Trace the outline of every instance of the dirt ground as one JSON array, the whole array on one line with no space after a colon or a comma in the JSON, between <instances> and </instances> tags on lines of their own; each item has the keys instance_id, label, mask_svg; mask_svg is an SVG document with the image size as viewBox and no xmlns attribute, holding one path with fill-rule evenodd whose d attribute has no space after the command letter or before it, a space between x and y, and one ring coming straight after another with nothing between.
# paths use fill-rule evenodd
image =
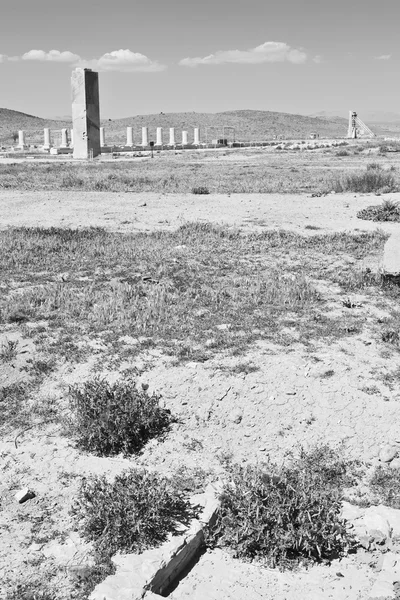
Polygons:
<instances>
[{"instance_id":1,"label":"dirt ground","mask_svg":"<svg viewBox=\"0 0 400 600\"><path fill-rule=\"evenodd\" d=\"M111 379L121 376L123 370L134 365L147 368L139 380L149 384L149 392L156 391L179 420L164 442L151 442L138 458L95 458L78 452L67 438L61 435L59 426L19 432L0 440L2 510L0 514L0 572L5 582L0 591L0 598L6 598L11 585L22 579L32 581L45 577L51 578L58 600L74 598L69 578L75 566L90 564L90 551L74 533L68 510L76 489L78 477L92 473L113 475L134 464L146 465L167 472L183 464L219 470L219 455L230 454L238 461L260 462L269 457L280 462L288 452L320 442L342 447L351 456L369 464L376 463L380 447L386 443L399 444L400 390L397 385L384 384L378 374L396 369L399 365L397 355L387 356L380 342L358 335L326 345L319 341L312 352L304 350L296 341L284 350L265 343L256 344L244 357L217 357L204 364L192 363L176 367L156 350L150 350L133 362L121 364L118 371L104 373ZM376 195L334 194L318 198L290 195L193 195L123 194L71 192L1 192L0 197L1 227L19 226L66 227L100 226L118 232L172 229L186 222L197 221L224 223L250 231L277 228L289 229L306 235L331 231L375 230L377 224L355 218L357 210L382 201ZM305 572L283 574L234 561L220 551L208 552L173 593L172 598L256 600L328 599L359 600L368 598L374 575L368 564L353 556L329 567L316 566ZM39 393L50 402L62 402L68 385L90 376L97 356L94 349L93 360L74 366L67 364L46 380ZM20 339L26 351L18 364L0 368L0 385L5 385L25 378L24 362L35 353L27 340ZM15 492L26 486L33 488L37 497L20 506L14 499ZM6 325L0 333L0 341L19 336L14 325ZM232 370L245 361L256 367L252 373L235 374ZM375 308L367 304L359 309L368 321L374 313ZM379 227L389 233L400 230L398 224L384 223ZM135 340L121 338L121 344L131 345ZM391 199L400 201L400 194L389 194Z\"/></svg>"},{"instance_id":2,"label":"dirt ground","mask_svg":"<svg viewBox=\"0 0 400 600\"><path fill-rule=\"evenodd\" d=\"M314 198L306 195L276 194L247 194L213 195L137 193L81 192L63 191L37 192L2 191L0 195L1 227L17 226L66 227L78 227L97 226L120 232L163 230L171 230L187 222L197 221L221 223L257 231L265 229L282 228L305 234L332 231L376 230L377 223L357 219L356 212L370 205L380 204L383 199L400 200L400 193L393 193L378 197L374 194L332 194ZM383 223L378 226L390 233L400 228L399 224Z\"/></svg>"}]
</instances>

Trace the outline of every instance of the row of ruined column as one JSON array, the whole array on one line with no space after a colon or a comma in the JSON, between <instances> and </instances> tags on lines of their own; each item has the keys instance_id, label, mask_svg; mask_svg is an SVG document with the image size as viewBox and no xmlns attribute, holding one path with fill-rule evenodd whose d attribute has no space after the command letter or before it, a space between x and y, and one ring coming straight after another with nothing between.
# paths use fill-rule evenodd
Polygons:
<instances>
[{"instance_id":1,"label":"row of ruined column","mask_svg":"<svg viewBox=\"0 0 400 600\"><path fill-rule=\"evenodd\" d=\"M177 143L175 137L175 128L169 128L169 140L168 144L164 144L163 139L163 128L159 126L156 130L156 137L155 146L160 147L164 145L171 146L175 146ZM142 127L142 141L139 145L145 147L149 146L149 127ZM135 145L133 139L133 127L127 127L127 137L126 146L131 146ZM193 145L200 145L200 128L194 128L194 136ZM104 127L100 127L100 143L101 147L106 147L105 136L105 131ZM182 145L188 145L188 131L182 131Z\"/></svg>"},{"instance_id":2,"label":"row of ruined column","mask_svg":"<svg viewBox=\"0 0 400 600\"><path fill-rule=\"evenodd\" d=\"M155 147L162 147L163 145L170 146L175 146L177 143L175 137L175 128L169 128L169 144L163 144L163 128L159 126L156 130L156 138ZM71 148L74 146L73 139L73 129L69 130L65 128L61 130L61 148ZM50 129L45 127L44 132L44 140L43 149L49 150L52 147ZM140 145L144 147L149 147L149 127L142 127L142 140ZM25 131L18 131L18 148L22 149L26 148ZM127 127L127 137L126 146L134 146L133 135L133 127ZM200 128L194 128L194 132L193 145L200 145ZM100 126L100 147L106 147L105 134L105 128ZM188 131L182 131L182 140L181 144L184 146L189 144L188 139Z\"/></svg>"}]
</instances>

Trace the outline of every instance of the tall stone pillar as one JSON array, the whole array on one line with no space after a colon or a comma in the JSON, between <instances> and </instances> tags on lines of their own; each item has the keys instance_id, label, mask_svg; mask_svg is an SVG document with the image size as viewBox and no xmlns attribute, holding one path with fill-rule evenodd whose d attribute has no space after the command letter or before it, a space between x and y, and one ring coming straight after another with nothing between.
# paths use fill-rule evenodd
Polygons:
<instances>
[{"instance_id":1,"label":"tall stone pillar","mask_svg":"<svg viewBox=\"0 0 400 600\"><path fill-rule=\"evenodd\" d=\"M182 131L182 145L188 145L188 132L186 131Z\"/></svg>"},{"instance_id":2,"label":"tall stone pillar","mask_svg":"<svg viewBox=\"0 0 400 600\"><path fill-rule=\"evenodd\" d=\"M156 132L156 146L161 146L163 145L162 134L162 127L157 127Z\"/></svg>"},{"instance_id":3,"label":"tall stone pillar","mask_svg":"<svg viewBox=\"0 0 400 600\"><path fill-rule=\"evenodd\" d=\"M45 128L44 131L44 140L43 149L48 150L51 148L51 141L50 130L49 128Z\"/></svg>"},{"instance_id":4,"label":"tall stone pillar","mask_svg":"<svg viewBox=\"0 0 400 600\"><path fill-rule=\"evenodd\" d=\"M65 128L64 127L61 131L61 147L63 148L67 148L68 146L68 130Z\"/></svg>"},{"instance_id":5,"label":"tall stone pillar","mask_svg":"<svg viewBox=\"0 0 400 600\"><path fill-rule=\"evenodd\" d=\"M146 147L149 145L148 134L148 127L142 127L142 144L140 144L144 147Z\"/></svg>"},{"instance_id":6,"label":"tall stone pillar","mask_svg":"<svg viewBox=\"0 0 400 600\"><path fill-rule=\"evenodd\" d=\"M73 148L74 146L74 142L73 129L70 129L70 145L69 143L70 148Z\"/></svg>"},{"instance_id":7,"label":"tall stone pillar","mask_svg":"<svg viewBox=\"0 0 400 600\"><path fill-rule=\"evenodd\" d=\"M200 129L198 128L194 128L194 145L199 145L200 143Z\"/></svg>"},{"instance_id":8,"label":"tall stone pillar","mask_svg":"<svg viewBox=\"0 0 400 600\"><path fill-rule=\"evenodd\" d=\"M23 130L19 130L21 131L18 131L18 146L16 146L20 149L24 149L26 148L25 137L25 133Z\"/></svg>"},{"instance_id":9,"label":"tall stone pillar","mask_svg":"<svg viewBox=\"0 0 400 600\"><path fill-rule=\"evenodd\" d=\"M133 146L133 127L127 127L127 140L126 145L129 146Z\"/></svg>"},{"instance_id":10,"label":"tall stone pillar","mask_svg":"<svg viewBox=\"0 0 400 600\"><path fill-rule=\"evenodd\" d=\"M176 142L175 141L175 130L174 128L170 128L169 131L169 145L171 146L175 146Z\"/></svg>"},{"instance_id":11,"label":"tall stone pillar","mask_svg":"<svg viewBox=\"0 0 400 600\"><path fill-rule=\"evenodd\" d=\"M72 88L72 111L74 138L74 148L73 157L79 159L86 159L99 155L101 151L100 142L100 123L99 92L98 73L89 69L77 68L73 71L71 80Z\"/></svg>"},{"instance_id":12,"label":"tall stone pillar","mask_svg":"<svg viewBox=\"0 0 400 600\"><path fill-rule=\"evenodd\" d=\"M100 145L101 147L105 147L106 146L105 139L105 131L104 127L100 127Z\"/></svg>"}]
</instances>

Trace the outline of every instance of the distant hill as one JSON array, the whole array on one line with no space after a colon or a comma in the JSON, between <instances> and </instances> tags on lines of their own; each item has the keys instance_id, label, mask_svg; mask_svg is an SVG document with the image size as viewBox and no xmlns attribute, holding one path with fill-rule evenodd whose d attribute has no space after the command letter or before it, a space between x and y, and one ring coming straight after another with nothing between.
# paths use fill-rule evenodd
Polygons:
<instances>
[{"instance_id":1,"label":"distant hill","mask_svg":"<svg viewBox=\"0 0 400 600\"><path fill-rule=\"evenodd\" d=\"M321 137L345 137L347 130L347 118L326 115L308 116L268 111L248 110L236 110L217 113L165 113L146 115L138 115L121 119L110 119L102 120L102 124L106 129L106 143L123 143L126 139L126 127L133 126L134 142L141 143L141 128L148 125L150 139L155 140L156 127L163 127L163 139L166 144L169 139L169 128L174 126L176 139L180 142L182 129L189 131L189 142L193 140L193 127L200 127L202 141L223 137L223 128L234 127L235 139L241 141L261 141L279 137L288 139L308 138L311 133L317 133ZM9 109L0 108L0 145L11 145L15 134L21 129L25 131L28 143L40 144L43 140L43 129L47 127L53 130L53 139L57 143L61 136L60 129L71 127L71 120L67 119L63 120L45 119ZM382 133L388 135L394 131L383 122L372 129L378 134ZM225 128L225 137L232 139L233 131Z\"/></svg>"},{"instance_id":2,"label":"distant hill","mask_svg":"<svg viewBox=\"0 0 400 600\"><path fill-rule=\"evenodd\" d=\"M4 108L0 108L0 145L8 145L13 143L13 134L15 134L20 130L26 131L27 135L27 140L34 143L43 142L43 128L59 129L66 128L71 126L71 121L62 121L48 120L24 113Z\"/></svg>"}]
</instances>

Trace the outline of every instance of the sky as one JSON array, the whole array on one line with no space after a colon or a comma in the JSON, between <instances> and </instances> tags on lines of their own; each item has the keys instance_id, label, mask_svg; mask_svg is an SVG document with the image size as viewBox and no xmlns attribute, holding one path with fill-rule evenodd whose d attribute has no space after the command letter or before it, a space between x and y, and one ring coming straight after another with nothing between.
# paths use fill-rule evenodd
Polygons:
<instances>
[{"instance_id":1,"label":"sky","mask_svg":"<svg viewBox=\"0 0 400 600\"><path fill-rule=\"evenodd\" d=\"M357 110L361 119L364 111L400 112L400 0L216 0L14 0L3 3L0 14L0 106L47 118L71 114L70 78L72 70L79 65L99 71L101 117L114 118L163 112L213 112L248 109L310 114L322 111L334 112L346 118L349 110Z\"/></svg>"}]
</instances>

